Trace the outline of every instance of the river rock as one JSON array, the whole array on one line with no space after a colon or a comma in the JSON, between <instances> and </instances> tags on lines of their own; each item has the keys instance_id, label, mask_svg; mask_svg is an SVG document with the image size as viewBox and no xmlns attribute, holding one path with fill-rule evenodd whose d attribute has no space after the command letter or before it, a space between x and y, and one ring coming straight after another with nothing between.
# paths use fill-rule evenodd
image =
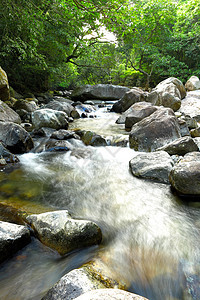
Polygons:
<instances>
[{"instance_id":1,"label":"river rock","mask_svg":"<svg viewBox=\"0 0 200 300\"><path fill-rule=\"evenodd\" d=\"M158 93L158 100L153 104L166 107L173 109L175 111L176 111L180 108L181 104L181 99L183 99L186 95L185 87L184 86L181 81L174 77L171 77L159 83L153 90L153 91Z\"/></svg>"},{"instance_id":2,"label":"river rock","mask_svg":"<svg viewBox=\"0 0 200 300\"><path fill-rule=\"evenodd\" d=\"M11 122L0 122L0 139L6 148L10 151L15 154L18 154L28 152L34 147L34 144L32 139L29 133L19 125Z\"/></svg>"},{"instance_id":3,"label":"river rock","mask_svg":"<svg viewBox=\"0 0 200 300\"><path fill-rule=\"evenodd\" d=\"M133 105L128 109L129 113L126 113L127 111L125 112L126 114L125 125L126 130L130 130L134 124L149 116L150 115L158 109L158 107L154 106L150 103L146 102L138 102L140 103L136 103Z\"/></svg>"},{"instance_id":4,"label":"river rock","mask_svg":"<svg viewBox=\"0 0 200 300\"><path fill-rule=\"evenodd\" d=\"M32 112L36 110L38 108L35 101L32 100L30 101L24 99L20 99L18 100L14 103L13 108L16 110L14 111L19 110L25 110L27 112Z\"/></svg>"},{"instance_id":5,"label":"river rock","mask_svg":"<svg viewBox=\"0 0 200 300\"><path fill-rule=\"evenodd\" d=\"M87 85L79 87L74 90L71 95L72 100L84 102L86 100L100 99L101 100L118 100L123 97L123 95L130 89L127 87L119 86L108 84L98 84L96 85Z\"/></svg>"},{"instance_id":6,"label":"river rock","mask_svg":"<svg viewBox=\"0 0 200 300\"><path fill-rule=\"evenodd\" d=\"M135 87L128 91L127 91L125 95L117 102L113 105L112 110L115 112L120 113L124 112L128 109L134 104L138 102L142 102L143 101L152 103L156 103L157 101L158 96L156 92L149 93L142 90L136 87Z\"/></svg>"},{"instance_id":7,"label":"river rock","mask_svg":"<svg viewBox=\"0 0 200 300\"><path fill-rule=\"evenodd\" d=\"M74 299L79 300L123 300L148 300L148 299L138 295L125 291L118 289L100 289L96 290L93 290L82 295Z\"/></svg>"},{"instance_id":8,"label":"river rock","mask_svg":"<svg viewBox=\"0 0 200 300\"><path fill-rule=\"evenodd\" d=\"M135 156L129 163L130 168L133 175L139 177L154 180L163 183L169 183L169 174L172 169L173 163L173 162L169 154L164 151L157 151L159 152L144 153L140 153Z\"/></svg>"},{"instance_id":9,"label":"river rock","mask_svg":"<svg viewBox=\"0 0 200 300\"><path fill-rule=\"evenodd\" d=\"M192 119L194 119L198 122L200 122L200 90L194 90L196 91L192 91L188 92L186 97L182 100L180 110L179 108L179 112L183 113L187 118L188 116Z\"/></svg>"},{"instance_id":10,"label":"river rock","mask_svg":"<svg viewBox=\"0 0 200 300\"><path fill-rule=\"evenodd\" d=\"M5 222L0 221L0 262L4 262L3 261L11 256L20 249L24 247L26 245L31 241L30 234L28 228L24 226L11 223Z\"/></svg>"},{"instance_id":11,"label":"river rock","mask_svg":"<svg viewBox=\"0 0 200 300\"><path fill-rule=\"evenodd\" d=\"M149 116L145 118L141 121L133 125L129 138L130 147L137 151L148 152L154 151L158 148L163 146L181 137L180 127L179 126L178 121L172 109L168 108L161 107Z\"/></svg>"},{"instance_id":12,"label":"river rock","mask_svg":"<svg viewBox=\"0 0 200 300\"><path fill-rule=\"evenodd\" d=\"M190 132L187 124L186 121L180 118L178 118L178 122L180 129L181 135L182 137L186 136L190 136Z\"/></svg>"},{"instance_id":13,"label":"river rock","mask_svg":"<svg viewBox=\"0 0 200 300\"><path fill-rule=\"evenodd\" d=\"M73 106L70 103L62 101L61 102L56 100L52 100L54 101L50 101L49 103L44 106L44 108L49 109L51 109L57 111L62 111L66 113L68 117L69 116L70 118L72 111L74 111L75 110Z\"/></svg>"},{"instance_id":14,"label":"river rock","mask_svg":"<svg viewBox=\"0 0 200 300\"><path fill-rule=\"evenodd\" d=\"M78 133L81 138L81 139L84 143L84 144L88 146L88 145L93 146L106 146L107 144L106 139L103 137L99 135L94 132L90 131L84 131L78 132L77 130L77 135Z\"/></svg>"},{"instance_id":15,"label":"river rock","mask_svg":"<svg viewBox=\"0 0 200 300\"><path fill-rule=\"evenodd\" d=\"M65 140L60 140L52 139L44 140L42 139L41 143L35 147L33 152L36 153L40 153L45 151L48 152L66 151L72 150L73 148L72 144Z\"/></svg>"},{"instance_id":16,"label":"river rock","mask_svg":"<svg viewBox=\"0 0 200 300\"><path fill-rule=\"evenodd\" d=\"M199 181L200 175L200 152L193 152L187 154L180 160L174 166L170 173L169 179L171 184L180 194L191 195L200 195L200 179Z\"/></svg>"},{"instance_id":17,"label":"river rock","mask_svg":"<svg viewBox=\"0 0 200 300\"><path fill-rule=\"evenodd\" d=\"M6 164L9 163L14 163L19 162L19 159L13 154L4 147L0 141L0 155L1 159L3 158L5 160Z\"/></svg>"},{"instance_id":18,"label":"river rock","mask_svg":"<svg viewBox=\"0 0 200 300\"><path fill-rule=\"evenodd\" d=\"M100 243L102 237L100 228L93 222L85 220L78 220L72 219L67 210L57 211L44 213L37 215L31 215L26 218L35 231L37 235L41 242L57 251L62 255L63 255L71 251L82 247L86 247Z\"/></svg>"},{"instance_id":19,"label":"river rock","mask_svg":"<svg viewBox=\"0 0 200 300\"><path fill-rule=\"evenodd\" d=\"M76 139L80 139L79 135L77 135L74 131L62 129L61 129L57 131L55 131L53 132L50 137L51 138L59 140L65 140L73 138Z\"/></svg>"},{"instance_id":20,"label":"river rock","mask_svg":"<svg viewBox=\"0 0 200 300\"><path fill-rule=\"evenodd\" d=\"M196 76L191 76L189 80L186 82L185 87L188 91L192 91L200 89L200 81L198 77Z\"/></svg>"},{"instance_id":21,"label":"river rock","mask_svg":"<svg viewBox=\"0 0 200 300\"><path fill-rule=\"evenodd\" d=\"M190 130L190 133L193 138L198 137L200 137L200 127Z\"/></svg>"},{"instance_id":22,"label":"river rock","mask_svg":"<svg viewBox=\"0 0 200 300\"><path fill-rule=\"evenodd\" d=\"M4 102L0 100L0 121L7 122L13 122L19 124L21 123L21 120L19 115L5 103Z\"/></svg>"},{"instance_id":23,"label":"river rock","mask_svg":"<svg viewBox=\"0 0 200 300\"><path fill-rule=\"evenodd\" d=\"M68 127L68 117L66 113L62 111L60 111L49 109L45 108L47 109L42 109L34 111L32 114L32 120L33 126L37 129L44 127L47 127L57 129L67 129Z\"/></svg>"},{"instance_id":24,"label":"river rock","mask_svg":"<svg viewBox=\"0 0 200 300\"><path fill-rule=\"evenodd\" d=\"M198 147L193 139L194 138L188 137L190 136L186 136L178 139L162 147L157 149L158 150L162 150L167 152L168 154L173 155L177 155L184 156L186 153L198 151L199 150Z\"/></svg>"},{"instance_id":25,"label":"river rock","mask_svg":"<svg viewBox=\"0 0 200 300\"><path fill-rule=\"evenodd\" d=\"M5 101L9 100L10 96L10 94L8 80L6 72L0 67L0 100Z\"/></svg>"}]
</instances>

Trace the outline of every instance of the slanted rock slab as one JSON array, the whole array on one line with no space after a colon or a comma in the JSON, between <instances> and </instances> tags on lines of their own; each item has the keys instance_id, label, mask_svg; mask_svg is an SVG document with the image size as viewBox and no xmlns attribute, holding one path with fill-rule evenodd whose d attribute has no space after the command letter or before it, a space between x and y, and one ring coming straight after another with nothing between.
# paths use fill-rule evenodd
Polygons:
<instances>
[{"instance_id":1,"label":"slanted rock slab","mask_svg":"<svg viewBox=\"0 0 200 300\"><path fill-rule=\"evenodd\" d=\"M169 179L171 184L180 194L187 195L200 195L200 152L194 152L186 154L181 160L180 160L175 164L170 173Z\"/></svg>"},{"instance_id":2,"label":"slanted rock slab","mask_svg":"<svg viewBox=\"0 0 200 300\"><path fill-rule=\"evenodd\" d=\"M97 244L101 243L102 236L100 228L94 222L85 220L80 220L72 219L70 215L67 210L57 211L44 213L36 215L31 215L27 217L27 221L28 221L35 231L40 241L49 247L54 249L63 255L71 251L79 248L86 247Z\"/></svg>"},{"instance_id":3,"label":"slanted rock slab","mask_svg":"<svg viewBox=\"0 0 200 300\"><path fill-rule=\"evenodd\" d=\"M173 162L169 154L163 151L162 151L157 152L145 153L140 153L135 156L129 163L130 168L132 173L134 176L143 178L157 181L163 183L169 183L169 178L170 170L171 172L173 166Z\"/></svg>"},{"instance_id":4,"label":"slanted rock slab","mask_svg":"<svg viewBox=\"0 0 200 300\"><path fill-rule=\"evenodd\" d=\"M180 127L179 126L178 121L172 109L168 108L161 107L149 116L134 125L131 130L129 137L130 148L132 148L137 151L148 152L154 151L158 148L163 146L181 137Z\"/></svg>"},{"instance_id":5,"label":"slanted rock slab","mask_svg":"<svg viewBox=\"0 0 200 300\"><path fill-rule=\"evenodd\" d=\"M166 151L168 154L173 155L180 155L182 156L186 154L186 153L198 151L198 147L192 137L186 136L187 137L182 137L162 147L157 149L157 150L161 150Z\"/></svg>"},{"instance_id":6,"label":"slanted rock slab","mask_svg":"<svg viewBox=\"0 0 200 300\"><path fill-rule=\"evenodd\" d=\"M74 299L79 300L123 300L148 300L148 299L138 295L125 291L118 289L100 289L96 290L93 290L82 295Z\"/></svg>"},{"instance_id":7,"label":"slanted rock slab","mask_svg":"<svg viewBox=\"0 0 200 300\"><path fill-rule=\"evenodd\" d=\"M31 241L29 229L25 226L19 225L7 222L4 222L0 221L0 262L4 262L3 261L11 256L20 249L24 247L26 245Z\"/></svg>"}]
</instances>

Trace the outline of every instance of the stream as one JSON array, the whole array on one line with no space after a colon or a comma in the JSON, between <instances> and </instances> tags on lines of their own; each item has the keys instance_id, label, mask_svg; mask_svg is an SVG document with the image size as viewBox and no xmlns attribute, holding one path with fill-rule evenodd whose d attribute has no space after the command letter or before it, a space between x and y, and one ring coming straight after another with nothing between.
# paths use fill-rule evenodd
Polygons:
<instances>
[{"instance_id":1,"label":"stream","mask_svg":"<svg viewBox=\"0 0 200 300\"><path fill-rule=\"evenodd\" d=\"M133 177L129 170L129 161L136 153L128 147L96 147L86 146L80 141L74 140L75 149L67 152L47 153L28 153L19 156L20 164L16 167L6 172L0 172L0 203L8 205L29 213L37 213L54 210L67 209L74 218L81 218L95 221L101 228L103 235L103 240L101 245L78 250L62 257L52 250L44 246L33 237L31 243L21 250L11 259L0 265L0 300L39 300L55 282L59 280L61 276L89 261L97 259L103 262L110 270L115 278L120 280L128 285L128 290L146 297L150 300L200 300L200 249L199 245L200 225L200 204L194 200L189 201L181 199L172 192L170 186ZM97 118L80 119L73 122L71 128L79 128L93 131L108 136L118 136L126 133L123 125L114 124L118 114L102 112Z\"/></svg>"}]
</instances>

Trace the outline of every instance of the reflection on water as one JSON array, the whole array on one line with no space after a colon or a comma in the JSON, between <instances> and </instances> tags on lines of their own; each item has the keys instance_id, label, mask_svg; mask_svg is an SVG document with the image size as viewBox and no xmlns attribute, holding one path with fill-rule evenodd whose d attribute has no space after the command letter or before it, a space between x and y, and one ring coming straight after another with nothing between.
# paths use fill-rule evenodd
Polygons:
<instances>
[{"instance_id":1,"label":"reflection on water","mask_svg":"<svg viewBox=\"0 0 200 300\"><path fill-rule=\"evenodd\" d=\"M199 240L199 209L180 204L172 193L168 185L150 182L133 177L128 168L128 162L136 154L132 149L116 147L102 147L96 148L83 146L80 142L79 156L75 151L57 154L48 153L36 154L25 154L21 156L20 176L10 175L2 181L1 186L4 197L0 200L8 204L14 192L23 199L21 208L25 210L23 202L36 203L36 207L42 207L48 210L57 209L68 209L74 217L89 219L98 223L103 233L103 248L98 250L98 257L116 274L116 278L120 278L129 285L130 290L145 296L151 300L194 299L200 299L198 287L200 269L199 264L200 259ZM16 272L11 272L16 263L12 262L5 263L1 273L0 293L9 299L39 299L39 295L56 281L59 277L77 264L86 260L92 255L97 256L94 251L85 250L69 256L63 260L58 259L53 252L41 249L41 244L35 251L33 246L29 245L27 251L35 254L30 254L27 270L25 265ZM12 285L12 292L18 288L17 280L24 277L28 277L23 286L24 292L13 298L9 294ZM30 199L25 191L27 186L31 193ZM35 209L27 205L27 211ZM31 292L33 284L35 287L32 295ZM43 251L49 255L42 255ZM190 296L186 288L190 290ZM30 288L29 282L33 283Z\"/></svg>"}]
</instances>

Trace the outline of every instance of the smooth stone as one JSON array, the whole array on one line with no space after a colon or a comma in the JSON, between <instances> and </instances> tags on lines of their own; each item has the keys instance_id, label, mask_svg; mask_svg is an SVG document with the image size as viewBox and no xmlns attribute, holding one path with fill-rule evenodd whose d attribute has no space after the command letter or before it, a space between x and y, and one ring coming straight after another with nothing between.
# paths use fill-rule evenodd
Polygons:
<instances>
[{"instance_id":1,"label":"smooth stone","mask_svg":"<svg viewBox=\"0 0 200 300\"><path fill-rule=\"evenodd\" d=\"M88 146L88 145L93 146L105 146L107 145L106 140L106 139L99 135L98 135L95 133L91 131L82 131L81 138L81 139L84 143L84 144Z\"/></svg>"},{"instance_id":2,"label":"smooth stone","mask_svg":"<svg viewBox=\"0 0 200 300\"><path fill-rule=\"evenodd\" d=\"M0 262L2 262L11 256L26 245L31 241L29 229L25 226L19 225L11 223L0 221Z\"/></svg>"},{"instance_id":3,"label":"smooth stone","mask_svg":"<svg viewBox=\"0 0 200 300\"><path fill-rule=\"evenodd\" d=\"M118 289L100 289L96 290L93 290L82 295L74 299L79 300L123 300L148 300L148 299L138 295L125 291Z\"/></svg>"},{"instance_id":4,"label":"smooth stone","mask_svg":"<svg viewBox=\"0 0 200 300\"><path fill-rule=\"evenodd\" d=\"M163 183L169 183L169 176L170 172L172 169L173 165L173 161L170 156L169 154L164 151L160 151L158 152L144 153L140 153L135 156L129 163L130 168L132 173L134 176L152 180Z\"/></svg>"},{"instance_id":5,"label":"smooth stone","mask_svg":"<svg viewBox=\"0 0 200 300\"><path fill-rule=\"evenodd\" d=\"M149 116L134 125L131 130L129 137L130 148L132 148L137 151L149 152L154 151L158 148L163 146L181 137L180 127L179 126L178 121L172 109L168 108L161 107Z\"/></svg>"},{"instance_id":6,"label":"smooth stone","mask_svg":"<svg viewBox=\"0 0 200 300\"><path fill-rule=\"evenodd\" d=\"M102 238L101 230L94 222L85 220L78 220L72 219L70 215L67 210L59 210L61 211L56 211L44 213L36 215L31 215L27 217L27 221L28 221L35 231L40 241L49 247L54 249L63 255L71 251L79 248L86 247L100 243Z\"/></svg>"},{"instance_id":7,"label":"smooth stone","mask_svg":"<svg viewBox=\"0 0 200 300\"><path fill-rule=\"evenodd\" d=\"M56 100L52 100L54 101L51 101L42 108L46 109L45 108L54 110L58 111L62 111L66 113L70 118L72 111L74 111L74 107L71 105L72 104L67 102Z\"/></svg>"},{"instance_id":8,"label":"smooth stone","mask_svg":"<svg viewBox=\"0 0 200 300\"><path fill-rule=\"evenodd\" d=\"M50 138L61 140L65 140L73 138L76 139L80 139L80 137L73 131L63 129L59 129L61 130L55 131L51 134Z\"/></svg>"},{"instance_id":9,"label":"smooth stone","mask_svg":"<svg viewBox=\"0 0 200 300\"><path fill-rule=\"evenodd\" d=\"M11 122L19 124L21 123L21 119L19 115L11 108L5 103L4 102L0 100L0 121L7 122Z\"/></svg>"},{"instance_id":10,"label":"smooth stone","mask_svg":"<svg viewBox=\"0 0 200 300\"><path fill-rule=\"evenodd\" d=\"M187 82L186 81L185 87L188 91L192 91L200 89L200 81L198 77L196 76L191 76Z\"/></svg>"},{"instance_id":11,"label":"smooth stone","mask_svg":"<svg viewBox=\"0 0 200 300\"><path fill-rule=\"evenodd\" d=\"M174 189L176 189L180 194L187 195L200 195L200 152L192 152L187 154L184 157L176 163L172 169L169 176L170 182Z\"/></svg>"},{"instance_id":12,"label":"smooth stone","mask_svg":"<svg viewBox=\"0 0 200 300\"><path fill-rule=\"evenodd\" d=\"M197 90L188 92L187 93L186 97L182 100L180 110L179 108L179 112L180 112L190 117L190 118L194 118L198 123L200 120L200 90Z\"/></svg>"},{"instance_id":13,"label":"smooth stone","mask_svg":"<svg viewBox=\"0 0 200 300\"><path fill-rule=\"evenodd\" d=\"M44 127L47 127L55 129L67 129L68 127L68 117L66 113L62 111L60 111L49 109L41 109L34 111L32 114L32 120L33 126L37 129Z\"/></svg>"},{"instance_id":14,"label":"smooth stone","mask_svg":"<svg viewBox=\"0 0 200 300\"><path fill-rule=\"evenodd\" d=\"M186 153L198 151L199 150L198 147L193 139L194 138L188 137L190 136L186 136L178 139L162 147L157 149L159 151L163 150L164 151L171 155L179 155L184 156Z\"/></svg>"}]
</instances>

